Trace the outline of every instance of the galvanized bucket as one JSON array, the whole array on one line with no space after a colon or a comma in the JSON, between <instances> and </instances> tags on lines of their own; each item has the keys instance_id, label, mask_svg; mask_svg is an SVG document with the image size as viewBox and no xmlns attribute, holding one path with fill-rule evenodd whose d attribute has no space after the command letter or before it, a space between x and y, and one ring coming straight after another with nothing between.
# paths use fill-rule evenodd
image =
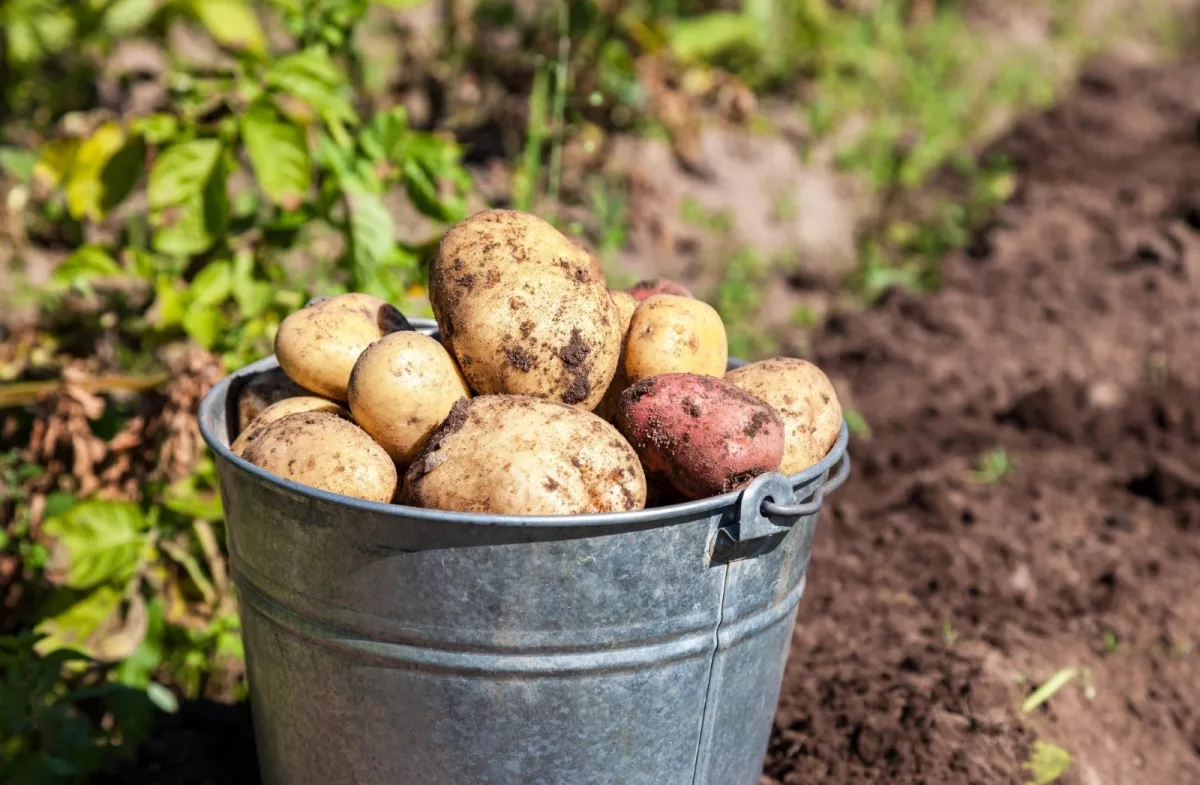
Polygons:
<instances>
[{"instance_id":1,"label":"galvanized bucket","mask_svg":"<svg viewBox=\"0 0 1200 785\"><path fill-rule=\"evenodd\" d=\"M238 594L261 769L267 785L758 785L822 498L845 480L849 471L846 427L826 459L800 474L760 476L742 491L681 505L616 514L528 517L455 513L359 501L285 481L234 456L228 449L239 387L254 374L276 366L270 357L217 384L201 405L200 429L216 456ZM432 322L417 327L432 335Z\"/></svg>"}]
</instances>

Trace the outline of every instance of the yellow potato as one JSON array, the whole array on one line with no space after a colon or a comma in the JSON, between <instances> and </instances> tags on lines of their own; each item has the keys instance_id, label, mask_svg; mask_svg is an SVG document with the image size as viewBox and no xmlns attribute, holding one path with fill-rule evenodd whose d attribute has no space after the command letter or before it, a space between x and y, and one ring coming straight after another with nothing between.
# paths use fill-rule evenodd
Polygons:
<instances>
[{"instance_id":1,"label":"yellow potato","mask_svg":"<svg viewBox=\"0 0 1200 785\"><path fill-rule=\"evenodd\" d=\"M288 378L281 368L273 369L256 374L245 383L238 395L238 430L243 430L264 410L271 405L287 398L301 396L309 396L309 392Z\"/></svg>"},{"instance_id":2,"label":"yellow potato","mask_svg":"<svg viewBox=\"0 0 1200 785\"><path fill-rule=\"evenodd\" d=\"M475 214L452 227L443 238L431 264L429 294L444 344L457 361L472 389L478 394L523 394L576 405L590 411L600 401L616 371L621 342L618 310L592 257L548 223L532 215L508 210L488 210Z\"/></svg>"},{"instance_id":3,"label":"yellow potato","mask_svg":"<svg viewBox=\"0 0 1200 785\"><path fill-rule=\"evenodd\" d=\"M453 358L435 339L416 332L395 332L376 341L361 354L351 373L348 389L348 402L356 423L383 447L397 464L407 467L432 433L446 418L457 399L470 398L470 390Z\"/></svg>"},{"instance_id":4,"label":"yellow potato","mask_svg":"<svg viewBox=\"0 0 1200 785\"><path fill-rule=\"evenodd\" d=\"M639 303L633 295L620 291L609 291L618 309L621 328L621 349L616 372L599 404L595 408L594 413L606 420L612 422L615 416L620 395L629 385L624 369L625 355L625 346L633 314Z\"/></svg>"},{"instance_id":5,"label":"yellow potato","mask_svg":"<svg viewBox=\"0 0 1200 785\"><path fill-rule=\"evenodd\" d=\"M367 346L387 334L412 328L397 309L377 297L359 293L349 293L319 300L286 317L280 325L275 340L275 352L279 363L289 378L311 392L339 401L345 401L350 373L358 357Z\"/></svg>"},{"instance_id":6,"label":"yellow potato","mask_svg":"<svg viewBox=\"0 0 1200 785\"><path fill-rule=\"evenodd\" d=\"M565 515L642 509L646 499L646 479L637 454L611 424L577 407L526 396L483 396L457 402L447 420L432 436L403 479L402 497L406 503L422 507L469 512L523 515Z\"/></svg>"},{"instance_id":7,"label":"yellow potato","mask_svg":"<svg viewBox=\"0 0 1200 785\"><path fill-rule=\"evenodd\" d=\"M232 444L231 449L234 454L242 456L247 446L258 438L274 422L288 415L314 411L322 411L331 413L349 420L351 414L336 403L324 398L307 395L301 395L283 399L263 409L238 436Z\"/></svg>"},{"instance_id":8,"label":"yellow potato","mask_svg":"<svg viewBox=\"0 0 1200 785\"><path fill-rule=\"evenodd\" d=\"M784 455L780 470L786 474L794 474L810 467L823 459L838 438L843 418L840 403L828 378L816 365L801 359L778 357L753 363L731 371L725 376L726 380L769 404L779 413L784 422Z\"/></svg>"},{"instance_id":9,"label":"yellow potato","mask_svg":"<svg viewBox=\"0 0 1200 785\"><path fill-rule=\"evenodd\" d=\"M634 312L626 341L624 367L628 384L632 385L642 379L666 373L689 373L719 377L724 375L728 359L727 337L720 317L712 307L700 300L674 295L655 295L642 302Z\"/></svg>"},{"instance_id":10,"label":"yellow potato","mask_svg":"<svg viewBox=\"0 0 1200 785\"><path fill-rule=\"evenodd\" d=\"M269 425L258 438L247 447L243 457L249 462L281 477L308 486L347 496L378 502L390 502L394 498L398 482L397 469L387 453L360 428L335 414L318 411L288 415Z\"/></svg>"}]
</instances>

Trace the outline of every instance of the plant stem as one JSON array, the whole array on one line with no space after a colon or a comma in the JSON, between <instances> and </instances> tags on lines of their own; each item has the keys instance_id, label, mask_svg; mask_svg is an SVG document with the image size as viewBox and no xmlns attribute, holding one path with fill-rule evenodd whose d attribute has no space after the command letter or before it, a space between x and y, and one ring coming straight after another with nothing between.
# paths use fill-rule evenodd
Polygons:
<instances>
[{"instance_id":1,"label":"plant stem","mask_svg":"<svg viewBox=\"0 0 1200 785\"><path fill-rule=\"evenodd\" d=\"M562 171L562 157L565 132L564 121L570 50L570 8L566 0L558 0L559 36L558 54L555 72L555 91L553 105L553 130L554 136L551 153L548 189L548 201L552 219L557 213Z\"/></svg>"},{"instance_id":2,"label":"plant stem","mask_svg":"<svg viewBox=\"0 0 1200 785\"><path fill-rule=\"evenodd\" d=\"M128 376L110 375L90 377L75 384L88 392L105 393L124 391L129 392L139 392L153 389L167 382L172 377L166 372L143 376ZM35 402L43 395L64 385L59 379L33 382L19 382L0 385L0 409L24 406Z\"/></svg>"}]
</instances>

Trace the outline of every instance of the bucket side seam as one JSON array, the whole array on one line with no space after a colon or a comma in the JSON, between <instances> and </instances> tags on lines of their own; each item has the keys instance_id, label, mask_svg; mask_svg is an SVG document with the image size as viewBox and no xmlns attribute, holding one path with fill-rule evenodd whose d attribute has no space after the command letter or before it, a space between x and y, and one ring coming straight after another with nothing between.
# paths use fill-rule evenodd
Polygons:
<instances>
[{"instance_id":1,"label":"bucket side seam","mask_svg":"<svg viewBox=\"0 0 1200 785\"><path fill-rule=\"evenodd\" d=\"M711 738L712 734L710 704L714 696L714 692L720 685L713 682L719 678L715 665L719 650L718 648L720 640L719 633L724 620L726 595L730 573L730 567L724 564L719 601L719 611L716 626L712 633L712 642L708 665L708 682L701 714L696 754L693 769L692 785L702 785L703 781L699 779L702 773L702 761L707 759L706 751L711 749Z\"/></svg>"}]
</instances>

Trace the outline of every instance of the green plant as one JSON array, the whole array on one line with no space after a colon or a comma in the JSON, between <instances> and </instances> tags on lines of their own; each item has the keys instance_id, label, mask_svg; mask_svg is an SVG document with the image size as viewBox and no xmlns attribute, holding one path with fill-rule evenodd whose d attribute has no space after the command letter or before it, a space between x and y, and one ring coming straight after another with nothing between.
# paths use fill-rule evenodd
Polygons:
<instances>
[{"instance_id":1,"label":"green plant","mask_svg":"<svg viewBox=\"0 0 1200 785\"><path fill-rule=\"evenodd\" d=\"M776 347L776 341L762 330L759 312L763 301L765 284L769 271L764 261L750 249L743 247L733 252L722 264L722 279L712 298L712 304L721 316L726 327L730 355L747 359L757 358L771 353Z\"/></svg>"},{"instance_id":2,"label":"green plant","mask_svg":"<svg viewBox=\"0 0 1200 785\"><path fill-rule=\"evenodd\" d=\"M851 409L844 411L844 418L850 433L861 438L869 438L871 433L870 427L866 420L860 412Z\"/></svg>"},{"instance_id":3,"label":"green plant","mask_svg":"<svg viewBox=\"0 0 1200 785\"><path fill-rule=\"evenodd\" d=\"M38 636L30 632L15 636L0 637L0 781L14 785L68 785L87 781L87 775L108 765L147 737L155 708L152 698L146 693L103 678L104 667L78 652L60 649L47 654L40 653Z\"/></svg>"},{"instance_id":4,"label":"green plant","mask_svg":"<svg viewBox=\"0 0 1200 785\"><path fill-rule=\"evenodd\" d=\"M1079 668L1069 667L1056 672L1024 700L1021 705L1021 711L1025 714L1031 713L1043 705L1068 684L1082 673Z\"/></svg>"},{"instance_id":5,"label":"green plant","mask_svg":"<svg viewBox=\"0 0 1200 785\"><path fill-rule=\"evenodd\" d=\"M361 0L269 3L292 38L279 51L270 51L253 8L240 1L145 3L147 16L118 29L155 37L176 17L201 25L225 51L220 61L200 66L176 60L161 78L170 91L169 111L116 118L100 111L63 115L72 105L47 102L35 76L54 57L65 70L110 50L116 40L111 16L139 0L78 4L26 1L0 6L9 38L40 26L63 33L65 43L38 50L0 76L8 105L46 107L32 122L57 128L33 155L10 146L0 147L0 169L18 182L30 238L72 248L37 294L52 338L39 346L40 375L0 387L0 407L56 400L62 382L44 377L72 360L61 348L68 345L98 373L75 383L78 395L125 393L95 400L97 408L77 423L105 449L124 431L144 441L133 454L147 473L118 492L126 501L78 497L79 480L60 468L49 472L17 451L0 454L0 506L8 523L0 533L0 555L15 554L23 567L19 623L37 633L0 641L2 782L78 783L144 738L153 711L173 711L180 698L244 696L241 639L212 460L194 460L195 440L173 443L187 428L187 410L157 415L149 400L128 399L164 385L163 359L187 341L219 354L229 369L268 353L280 319L312 296L351 288L378 294L414 311L421 307L422 263L441 224L463 217L470 183L454 140L411 128L402 109L365 110L353 77L360 65L350 40L367 4ZM431 226L401 232L388 205L404 198ZM183 452L183 472L167 472L175 451ZM164 419L144 429L136 424L144 417Z\"/></svg>"},{"instance_id":6,"label":"green plant","mask_svg":"<svg viewBox=\"0 0 1200 785\"><path fill-rule=\"evenodd\" d=\"M1067 750L1045 741L1038 739L1033 742L1033 749L1029 760L1022 767L1030 774L1028 785L1049 785L1057 781L1069 771L1074 761L1073 757Z\"/></svg>"},{"instance_id":7,"label":"green plant","mask_svg":"<svg viewBox=\"0 0 1200 785\"><path fill-rule=\"evenodd\" d=\"M461 219L469 183L456 142L409 128L401 108L364 116L356 110L342 52L365 3L327 3L311 8L280 4L301 48L269 56L263 49L252 14L241 33L224 29L235 22L202 3L204 18L233 55L226 66L209 72L177 69L168 76L174 99L171 112L100 123L85 135L57 137L44 146L33 174L53 189L69 233L104 221L141 188L147 208L122 214L123 228L115 245L85 245L55 272L61 288L83 289L92 278L131 278L152 283L155 304L134 328L146 327L159 339L181 332L237 365L264 352L282 314L302 304L320 280L321 294L352 287L403 303L418 276L427 237L402 240L382 197L401 187L416 210L438 223ZM312 252L313 237L325 234L337 250L324 257ZM306 280L292 271L297 257L310 272Z\"/></svg>"},{"instance_id":8,"label":"green plant","mask_svg":"<svg viewBox=\"0 0 1200 785\"><path fill-rule=\"evenodd\" d=\"M971 477L974 482L985 484L991 484L999 481L1008 476L1015 469L1015 463L1003 448L997 448L983 454L980 458L978 464L971 472Z\"/></svg>"}]
</instances>

